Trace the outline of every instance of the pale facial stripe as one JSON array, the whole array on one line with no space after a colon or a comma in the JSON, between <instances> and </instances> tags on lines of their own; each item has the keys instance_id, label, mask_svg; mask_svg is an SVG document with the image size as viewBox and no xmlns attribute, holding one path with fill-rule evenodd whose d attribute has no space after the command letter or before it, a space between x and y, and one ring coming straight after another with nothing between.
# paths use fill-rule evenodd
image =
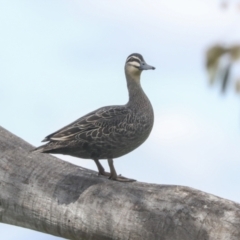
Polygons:
<instances>
[{"instance_id":1,"label":"pale facial stripe","mask_svg":"<svg viewBox=\"0 0 240 240\"><path fill-rule=\"evenodd\" d=\"M130 65L134 67L139 68L141 64L139 63L141 63L141 59L135 56L130 56L127 60L126 62Z\"/></svg>"},{"instance_id":2,"label":"pale facial stripe","mask_svg":"<svg viewBox=\"0 0 240 240\"><path fill-rule=\"evenodd\" d=\"M140 63L137 61L132 61L127 63L130 65L138 68L140 67Z\"/></svg>"}]
</instances>

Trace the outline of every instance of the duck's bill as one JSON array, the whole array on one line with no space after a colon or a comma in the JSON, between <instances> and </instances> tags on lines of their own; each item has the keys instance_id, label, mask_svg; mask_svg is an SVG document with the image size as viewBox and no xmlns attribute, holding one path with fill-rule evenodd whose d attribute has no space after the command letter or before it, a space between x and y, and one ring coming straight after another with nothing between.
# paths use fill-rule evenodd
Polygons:
<instances>
[{"instance_id":1,"label":"duck's bill","mask_svg":"<svg viewBox=\"0 0 240 240\"><path fill-rule=\"evenodd\" d=\"M152 66L147 64L148 63L142 62L140 66L140 70L155 70L155 67Z\"/></svg>"}]
</instances>

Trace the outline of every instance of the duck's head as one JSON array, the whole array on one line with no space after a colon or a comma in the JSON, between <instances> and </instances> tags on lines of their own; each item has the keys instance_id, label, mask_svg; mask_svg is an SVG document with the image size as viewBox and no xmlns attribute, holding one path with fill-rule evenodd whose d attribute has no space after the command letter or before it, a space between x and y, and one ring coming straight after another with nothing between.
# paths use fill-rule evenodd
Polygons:
<instances>
[{"instance_id":1,"label":"duck's head","mask_svg":"<svg viewBox=\"0 0 240 240\"><path fill-rule=\"evenodd\" d=\"M125 65L125 71L127 75L140 75L143 70L154 70L155 68L155 67L148 65L143 58L142 55L141 55L137 53L130 54L127 58Z\"/></svg>"}]
</instances>

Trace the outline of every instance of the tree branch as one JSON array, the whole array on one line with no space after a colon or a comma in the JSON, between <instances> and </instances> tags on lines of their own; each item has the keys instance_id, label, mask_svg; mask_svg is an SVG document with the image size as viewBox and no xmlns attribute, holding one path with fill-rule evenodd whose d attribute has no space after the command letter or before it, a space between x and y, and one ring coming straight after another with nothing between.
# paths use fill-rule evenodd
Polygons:
<instances>
[{"instance_id":1,"label":"tree branch","mask_svg":"<svg viewBox=\"0 0 240 240\"><path fill-rule=\"evenodd\" d=\"M16 225L70 239L88 239L105 240L110 239L163 240L218 240L240 240L240 204L227 200L190 188L181 186L159 185L136 182L132 183L122 183L109 180L103 177L99 177L96 172L84 169L58 159L50 155L29 153L34 147L0 127L0 222Z\"/></svg>"}]
</instances>

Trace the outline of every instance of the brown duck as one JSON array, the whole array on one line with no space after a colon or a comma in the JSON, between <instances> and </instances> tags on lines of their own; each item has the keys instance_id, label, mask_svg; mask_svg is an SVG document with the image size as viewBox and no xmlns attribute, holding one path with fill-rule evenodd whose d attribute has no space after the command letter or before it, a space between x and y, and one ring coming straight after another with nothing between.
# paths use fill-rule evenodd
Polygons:
<instances>
[{"instance_id":1,"label":"brown duck","mask_svg":"<svg viewBox=\"0 0 240 240\"><path fill-rule=\"evenodd\" d=\"M154 115L152 106L149 100L143 90L140 83L140 76L143 70L156 69L146 63L140 54L135 53L128 56L125 65L125 73L127 81L127 85L129 94L129 102L125 105L118 105L102 107L80 118L74 122L47 136L42 142L49 142L33 150L36 152L69 155L76 157L94 160L97 166L100 175L108 176L110 179L120 181L132 181L134 180L117 175L116 171L113 164L113 158L118 158L132 151L141 145L148 137L152 129L154 120ZM101 159L107 159L110 169L110 173L106 173L99 161Z\"/></svg>"}]
</instances>

